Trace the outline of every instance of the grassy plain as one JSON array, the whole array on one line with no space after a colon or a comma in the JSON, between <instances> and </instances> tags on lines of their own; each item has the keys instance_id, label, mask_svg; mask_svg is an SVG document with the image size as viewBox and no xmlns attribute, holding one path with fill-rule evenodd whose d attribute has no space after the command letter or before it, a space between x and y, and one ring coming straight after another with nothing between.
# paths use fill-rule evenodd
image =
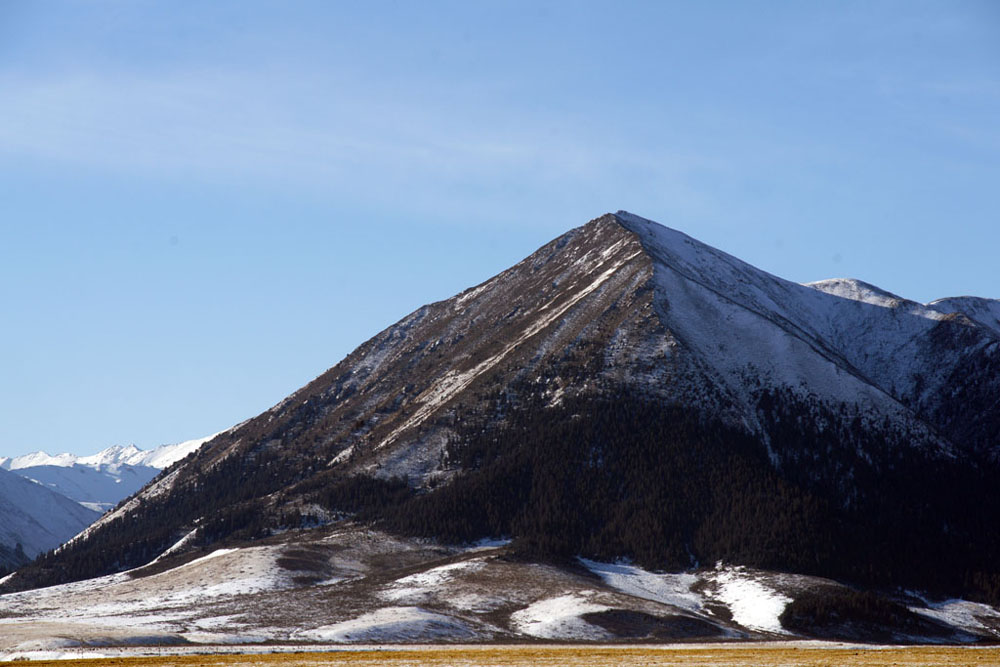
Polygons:
<instances>
[{"instance_id":1,"label":"grassy plain","mask_svg":"<svg viewBox=\"0 0 1000 667\"><path fill-rule=\"evenodd\" d=\"M736 667L764 665L778 667L808 667L858 665L871 667L894 666L1000 666L1000 647L844 647L788 645L730 645L706 647L473 646L451 647L435 646L394 650L355 650L269 654L211 655L100 658L81 660L37 661L11 664L49 665L53 667L145 667L187 667L201 666L224 667L315 667L329 665L407 667L425 666L450 667L589 666L682 667L709 666Z\"/></svg>"}]
</instances>

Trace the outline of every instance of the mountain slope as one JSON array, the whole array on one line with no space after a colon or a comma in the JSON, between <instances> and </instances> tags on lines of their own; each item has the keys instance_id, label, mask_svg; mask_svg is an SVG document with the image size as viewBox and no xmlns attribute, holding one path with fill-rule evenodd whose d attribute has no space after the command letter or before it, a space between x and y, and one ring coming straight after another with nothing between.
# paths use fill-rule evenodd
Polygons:
<instances>
[{"instance_id":1,"label":"mountain slope","mask_svg":"<svg viewBox=\"0 0 1000 667\"><path fill-rule=\"evenodd\" d=\"M952 308L956 300L942 300L927 306L908 301L860 281L840 279L800 285L770 275L680 233L634 216L620 213L623 223L642 237L649 252L656 258L659 304L665 304L664 322L713 364L729 385L747 387L741 376L750 373L767 375L759 380L775 386L797 387L828 401L848 401L906 423L921 417L934 430L947 425L933 415L955 385L953 373L973 359L997 361L1000 342L998 332ZM964 443L960 437L939 445L981 449L996 445L995 438ZM975 304L991 304L1000 313L1000 302L980 298ZM989 386L1000 387L996 379Z\"/></svg>"},{"instance_id":2,"label":"mountain slope","mask_svg":"<svg viewBox=\"0 0 1000 667\"><path fill-rule=\"evenodd\" d=\"M955 600L930 601L911 595L887 596L860 593L830 580L721 565L677 573L654 573L630 564L583 560L566 567L514 558L503 542L449 547L426 540L405 540L356 525L299 534L286 533L247 546L199 552L180 566L163 570L162 562L143 570L0 597L5 629L0 635L0 661L21 658L45 659L44 649L66 651L68 646L100 646L100 654L80 657L106 657L108 645L170 645L189 644L189 652L220 652L219 644L239 644L238 651L307 650L310 643L518 642L595 641L606 643L759 640L829 637L884 643L996 641L1000 636L1000 612L986 605ZM985 651L965 651L961 658L989 660ZM496 655L483 655L483 664L496 664Z\"/></svg>"},{"instance_id":3,"label":"mountain slope","mask_svg":"<svg viewBox=\"0 0 1000 667\"><path fill-rule=\"evenodd\" d=\"M19 544L26 557L33 557L42 552L55 548L79 532L98 517L98 513L49 490L38 484L5 470L0 470L0 544L14 549ZM0 562L1 567L17 566L23 564L9 558L7 563Z\"/></svg>"},{"instance_id":4,"label":"mountain slope","mask_svg":"<svg viewBox=\"0 0 1000 667\"><path fill-rule=\"evenodd\" d=\"M102 513L112 508L119 502L137 492L159 473L159 469L146 466L114 465L103 464L89 465L76 463L71 466L42 465L15 469L11 472L39 484L88 508Z\"/></svg>"},{"instance_id":5,"label":"mountain slope","mask_svg":"<svg viewBox=\"0 0 1000 667\"><path fill-rule=\"evenodd\" d=\"M42 451L16 457L0 459L0 467L36 482L95 511L104 512L138 491L162 470L192 453L213 436L163 446L150 450L141 450L133 445L109 447L94 455L82 457L66 453L53 456Z\"/></svg>"},{"instance_id":6,"label":"mountain slope","mask_svg":"<svg viewBox=\"0 0 1000 667\"><path fill-rule=\"evenodd\" d=\"M18 483L9 476L5 477L6 483L0 490L0 502L7 516L0 518L0 569L15 569L39 553L56 547L79 532L105 512L141 489L165 467L187 456L212 437L208 437L144 451L133 446L112 446L94 455L82 457L66 453L52 456L44 452L36 452L21 456L0 458L0 471L27 481L28 485ZM81 512L69 505L70 500L78 503L85 511ZM59 497L38 493L40 486ZM24 546L20 552L16 548L19 543Z\"/></svg>"},{"instance_id":7,"label":"mountain slope","mask_svg":"<svg viewBox=\"0 0 1000 667\"><path fill-rule=\"evenodd\" d=\"M451 299L421 307L270 410L216 437L67 546L6 582L8 590L87 577L144 564L178 543L171 557L221 541L237 544L283 530L334 522L350 516L402 533L462 541L508 534L522 557L545 559L581 555L608 560L626 556L650 567L682 568L721 561L838 578L869 586L905 586L1000 600L1000 545L993 529L1000 520L1000 504L991 490L996 479L1000 336L983 322L992 302L978 299L976 313L946 312L969 301L947 300L923 307L852 280L798 286L653 222L620 211L574 229L494 278Z\"/></svg>"}]
</instances>

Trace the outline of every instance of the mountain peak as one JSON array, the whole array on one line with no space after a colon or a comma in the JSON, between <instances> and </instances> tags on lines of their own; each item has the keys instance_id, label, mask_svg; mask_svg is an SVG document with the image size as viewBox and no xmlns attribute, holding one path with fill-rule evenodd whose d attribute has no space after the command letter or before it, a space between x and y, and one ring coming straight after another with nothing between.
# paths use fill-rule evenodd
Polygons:
<instances>
[{"instance_id":1,"label":"mountain peak","mask_svg":"<svg viewBox=\"0 0 1000 667\"><path fill-rule=\"evenodd\" d=\"M113 445L102 450L96 454L76 459L76 463L88 466L113 465L127 464L137 455L141 454L141 450L133 444L126 445Z\"/></svg>"},{"instance_id":2,"label":"mountain peak","mask_svg":"<svg viewBox=\"0 0 1000 667\"><path fill-rule=\"evenodd\" d=\"M67 467L72 466L76 459L75 455L66 453L51 455L42 450L35 452L10 458L3 461L2 467L9 470L13 470L36 466L56 466Z\"/></svg>"},{"instance_id":3,"label":"mountain peak","mask_svg":"<svg viewBox=\"0 0 1000 667\"><path fill-rule=\"evenodd\" d=\"M852 278L834 278L806 283L804 285L831 295L889 308L894 308L906 303L920 305L911 301L864 281Z\"/></svg>"},{"instance_id":4,"label":"mountain peak","mask_svg":"<svg viewBox=\"0 0 1000 667\"><path fill-rule=\"evenodd\" d=\"M354 518L405 534L461 541L509 535L530 554L634 559L651 567L680 567L726 560L808 569L823 576L864 577L883 588L934 583L945 550L958 554L957 580L995 558L1000 548L970 551L971 537L986 534L1000 516L1000 505L977 514L979 488L992 488L995 452L1000 353L992 333L970 321L918 306L886 307L896 297L862 282L843 279L806 286L780 278L691 237L625 211L603 215L556 238L507 270L449 299L424 305L364 343L343 360L270 409L215 437L53 556L54 567L17 574L8 587L49 583L55 577L139 566L165 551L197 550L222 540L236 543L285 530L293 541L299 528ZM882 541L888 527L904 537ZM929 498L914 512L912 497ZM872 558L870 543L883 549Z\"/></svg>"},{"instance_id":5,"label":"mountain peak","mask_svg":"<svg viewBox=\"0 0 1000 667\"><path fill-rule=\"evenodd\" d=\"M1000 300L970 296L963 296L939 299L927 304L928 308L933 309L944 314L959 312L992 331L1000 338Z\"/></svg>"}]
</instances>

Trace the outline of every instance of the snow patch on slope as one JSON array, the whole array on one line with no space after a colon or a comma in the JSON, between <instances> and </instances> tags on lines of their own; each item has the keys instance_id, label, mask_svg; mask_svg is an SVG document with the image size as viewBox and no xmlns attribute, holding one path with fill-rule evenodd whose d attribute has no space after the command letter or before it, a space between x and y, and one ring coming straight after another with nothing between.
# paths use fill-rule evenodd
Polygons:
<instances>
[{"instance_id":1,"label":"snow patch on slope","mask_svg":"<svg viewBox=\"0 0 1000 667\"><path fill-rule=\"evenodd\" d=\"M518 631L537 638L574 640L595 640L609 639L613 636L604 629L584 621L581 616L588 613L606 611L611 608L591 601L589 597L575 593L540 600L510 615L512 626Z\"/></svg>"},{"instance_id":2,"label":"snow patch on slope","mask_svg":"<svg viewBox=\"0 0 1000 667\"><path fill-rule=\"evenodd\" d=\"M429 597L439 590L441 586L452 580L458 574L478 571L484 567L484 562L472 560L448 564L401 578L389 585L388 589L381 594L383 598L392 601L408 601L423 600Z\"/></svg>"},{"instance_id":3,"label":"snow patch on slope","mask_svg":"<svg viewBox=\"0 0 1000 667\"><path fill-rule=\"evenodd\" d=\"M148 564L151 565L159 562L165 558L175 553L178 553L188 545L192 543L197 534L197 527L186 534Z\"/></svg>"},{"instance_id":4,"label":"snow patch on slope","mask_svg":"<svg viewBox=\"0 0 1000 667\"><path fill-rule=\"evenodd\" d=\"M988 605L959 599L952 599L939 602L927 602L926 607L916 606L910 606L909 609L914 612L949 625L974 633L991 628L1000 627L1000 611ZM983 622L985 619L989 624Z\"/></svg>"},{"instance_id":5,"label":"snow patch on slope","mask_svg":"<svg viewBox=\"0 0 1000 667\"><path fill-rule=\"evenodd\" d=\"M244 598L255 594L284 590L294 585L288 573L277 564L283 547L268 546L217 550L203 557L170 570L134 579L128 572L42 589L4 595L0 600L0 636L8 616L21 614L18 623L51 622L54 615L60 623L134 633L177 633L189 629L189 619L203 616L210 605Z\"/></svg>"},{"instance_id":6,"label":"snow patch on slope","mask_svg":"<svg viewBox=\"0 0 1000 667\"><path fill-rule=\"evenodd\" d=\"M765 585L742 567L717 569L710 577L715 587L708 592L709 597L726 605L730 610L734 621L744 627L754 630L773 633L788 634L781 625L779 617L792 599Z\"/></svg>"},{"instance_id":7,"label":"snow patch on slope","mask_svg":"<svg viewBox=\"0 0 1000 667\"><path fill-rule=\"evenodd\" d=\"M414 606L382 608L350 620L294 633L293 638L311 641L346 642L398 642L456 640L473 638L474 632L465 623L453 617Z\"/></svg>"},{"instance_id":8,"label":"snow patch on slope","mask_svg":"<svg viewBox=\"0 0 1000 667\"><path fill-rule=\"evenodd\" d=\"M97 528L131 512L138 508L143 498L155 498L169 491L173 486L177 479L179 471L175 470L159 480L146 487L135 496L116 509L105 514L67 542L67 544L86 538Z\"/></svg>"},{"instance_id":9,"label":"snow patch on slope","mask_svg":"<svg viewBox=\"0 0 1000 667\"><path fill-rule=\"evenodd\" d=\"M916 316L934 320L942 319L941 313L916 302L911 301L863 281L851 278L833 278L804 284L803 286L811 288L832 296L889 309L904 308Z\"/></svg>"},{"instance_id":10,"label":"snow patch on slope","mask_svg":"<svg viewBox=\"0 0 1000 667\"><path fill-rule=\"evenodd\" d=\"M673 606L695 612L700 612L703 608L703 601L700 595L692 591L691 587L699 581L696 575L685 573L653 573L638 567L621 563L602 563L580 558L581 562L591 571L598 575L608 586L628 595Z\"/></svg>"}]
</instances>

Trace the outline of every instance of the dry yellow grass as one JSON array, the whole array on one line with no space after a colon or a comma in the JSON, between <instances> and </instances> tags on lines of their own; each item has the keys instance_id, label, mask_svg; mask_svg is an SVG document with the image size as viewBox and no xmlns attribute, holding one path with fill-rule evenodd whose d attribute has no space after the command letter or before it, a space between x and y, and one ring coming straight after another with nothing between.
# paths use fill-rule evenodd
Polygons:
<instances>
[{"instance_id":1,"label":"dry yellow grass","mask_svg":"<svg viewBox=\"0 0 1000 667\"><path fill-rule=\"evenodd\" d=\"M231 667L314 667L329 665L408 667L422 665L441 666L485 666L508 667L546 665L573 666L645 666L684 667L709 666L736 667L765 665L777 667L811 667L848 665L877 666L1000 666L1000 648L929 647L843 648L807 646L728 645L711 647L621 647L539 646L426 647L397 650L353 650L318 653L311 652L251 655L212 655L106 658L82 660L33 662L28 664L57 667L98 666L138 667L143 666L169 667L208 666Z\"/></svg>"}]
</instances>

